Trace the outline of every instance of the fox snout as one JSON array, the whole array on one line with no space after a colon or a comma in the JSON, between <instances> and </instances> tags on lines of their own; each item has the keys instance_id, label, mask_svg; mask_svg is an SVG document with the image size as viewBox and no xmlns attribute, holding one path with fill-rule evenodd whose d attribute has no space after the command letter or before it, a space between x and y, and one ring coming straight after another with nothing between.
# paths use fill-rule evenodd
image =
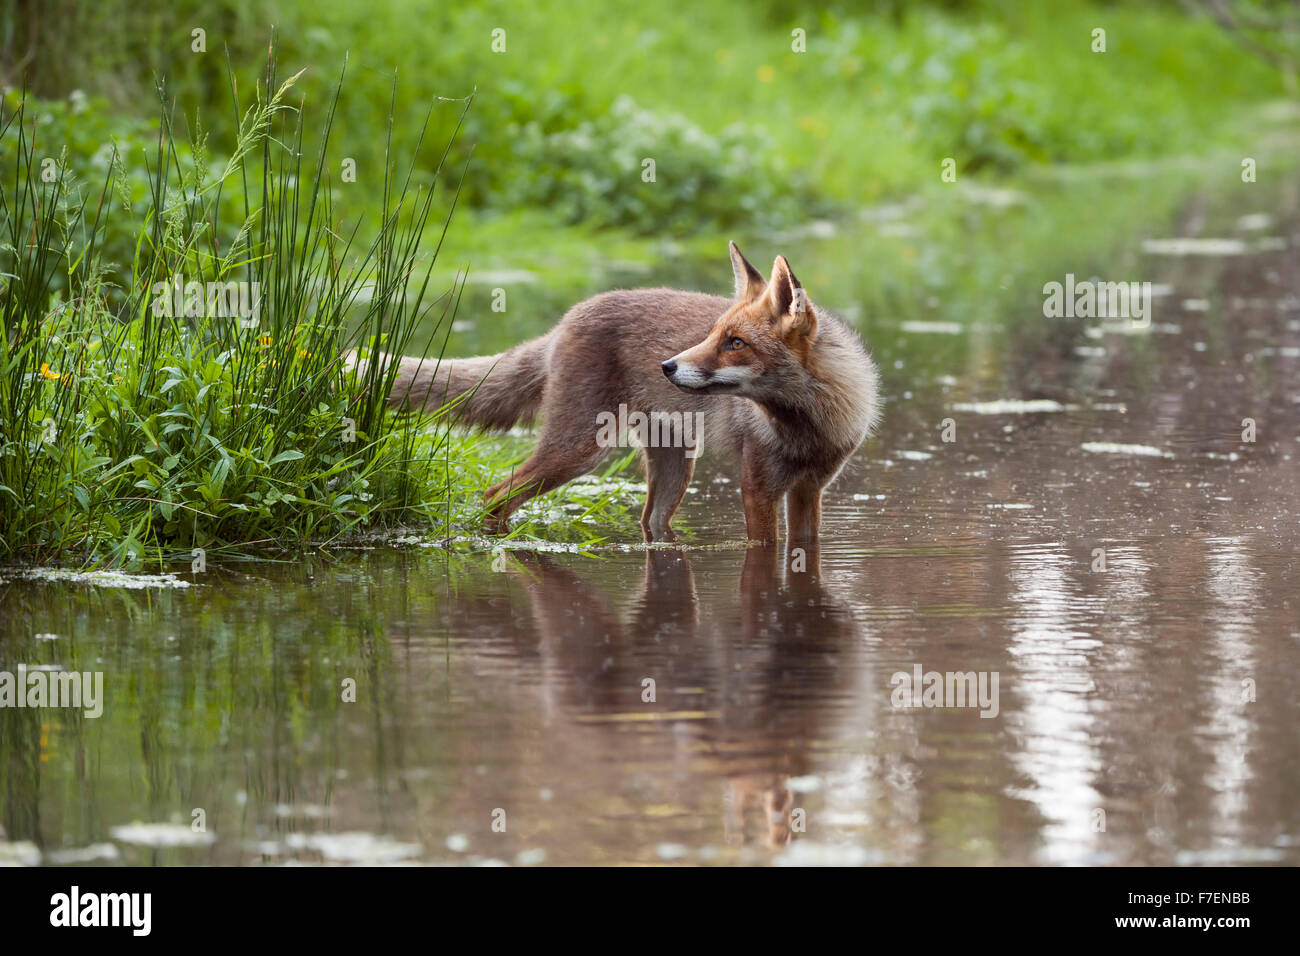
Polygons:
<instances>
[{"instance_id":1,"label":"fox snout","mask_svg":"<svg viewBox=\"0 0 1300 956\"><path fill-rule=\"evenodd\" d=\"M672 384L685 391L701 391L708 390L713 383L714 377L712 373L691 361L683 360L678 356L663 362L661 366L665 375Z\"/></svg>"}]
</instances>

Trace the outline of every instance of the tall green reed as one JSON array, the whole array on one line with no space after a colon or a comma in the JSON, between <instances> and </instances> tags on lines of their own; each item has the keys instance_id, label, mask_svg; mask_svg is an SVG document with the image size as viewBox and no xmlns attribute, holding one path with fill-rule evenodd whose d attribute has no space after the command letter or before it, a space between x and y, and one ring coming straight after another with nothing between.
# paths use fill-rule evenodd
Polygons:
<instances>
[{"instance_id":1,"label":"tall green reed","mask_svg":"<svg viewBox=\"0 0 1300 956\"><path fill-rule=\"evenodd\" d=\"M161 85L158 139L148 163L150 194L143 211L130 210L113 185L127 159L116 154L102 183L84 182L39 141L24 102L0 120L0 143L16 160L0 190L0 465L0 557L67 558L126 565L144 560L333 537L373 524L450 520L431 493L449 482L446 428L385 415L384 401L396 366L368 362L360 373L344 370L341 356L358 346L409 353L415 327L433 313L435 331L448 325L457 297L454 289L431 294L431 275L457 196L448 188L438 247L424 253L448 148L429 175L419 175L424 135L402 170L391 155L396 86L387 122L381 217L374 235L365 239L334 210L330 145L343 73L316 129L308 131L306 103L290 101L298 75L280 79L274 43L251 103L241 103L233 68L229 69L231 105L238 119L239 138L214 175L206 136L197 125L182 132ZM120 281L101 257L99 243L107 216L139 216L133 263ZM318 142L314 162L304 163L304 131Z\"/></svg>"}]
</instances>

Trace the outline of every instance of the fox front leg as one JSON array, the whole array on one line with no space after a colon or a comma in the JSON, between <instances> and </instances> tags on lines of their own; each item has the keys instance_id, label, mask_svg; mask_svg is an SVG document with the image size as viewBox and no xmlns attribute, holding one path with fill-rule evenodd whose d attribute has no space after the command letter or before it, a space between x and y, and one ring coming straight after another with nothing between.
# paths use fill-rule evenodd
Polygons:
<instances>
[{"instance_id":1,"label":"fox front leg","mask_svg":"<svg viewBox=\"0 0 1300 956\"><path fill-rule=\"evenodd\" d=\"M762 452L747 445L743 452L743 465L741 487L746 526L747 538L752 541L775 543L777 539L779 493L772 489L769 476L763 465Z\"/></svg>"}]
</instances>

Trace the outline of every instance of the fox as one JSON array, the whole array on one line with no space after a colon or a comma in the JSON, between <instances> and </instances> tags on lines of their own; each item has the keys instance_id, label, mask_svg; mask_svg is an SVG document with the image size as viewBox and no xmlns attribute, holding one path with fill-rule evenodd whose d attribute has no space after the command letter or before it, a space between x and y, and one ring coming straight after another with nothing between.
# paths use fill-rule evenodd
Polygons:
<instances>
[{"instance_id":1,"label":"fox","mask_svg":"<svg viewBox=\"0 0 1300 956\"><path fill-rule=\"evenodd\" d=\"M728 244L734 279L734 297L663 288L609 291L575 304L549 332L496 355L437 361L402 355L386 404L402 410L442 410L459 424L500 431L541 419L537 448L513 474L485 490L487 530L501 533L519 506L595 469L610 451L610 441L601 441L601 425L623 410L626 423L634 414L701 423L702 428L678 441L639 443L648 487L640 523L645 543L676 541L671 524L692 479L696 457L705 449L740 459L741 493L747 539L771 544L778 540L778 511L784 498L787 541L816 541L820 531L822 494L878 423L878 369L857 333L828 311L812 303L784 255L776 257L768 280L745 258L734 241ZM350 367L364 364L350 352ZM375 360L388 364L394 358L381 354Z\"/></svg>"}]
</instances>

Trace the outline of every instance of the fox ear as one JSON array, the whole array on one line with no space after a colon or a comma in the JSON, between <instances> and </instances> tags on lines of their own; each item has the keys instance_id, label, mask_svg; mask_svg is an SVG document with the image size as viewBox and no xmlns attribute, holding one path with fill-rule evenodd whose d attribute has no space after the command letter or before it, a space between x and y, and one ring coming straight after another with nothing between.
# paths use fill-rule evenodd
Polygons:
<instances>
[{"instance_id":1,"label":"fox ear","mask_svg":"<svg viewBox=\"0 0 1300 956\"><path fill-rule=\"evenodd\" d=\"M741 253L733 240L729 244L729 251L735 279L735 296L742 301L748 301L756 298L762 294L765 288L766 284L762 276L758 271Z\"/></svg>"},{"instance_id":2,"label":"fox ear","mask_svg":"<svg viewBox=\"0 0 1300 956\"><path fill-rule=\"evenodd\" d=\"M772 275L767 288L767 293L772 319L781 321L783 334L796 334L810 338L816 333L817 319L803 287L792 271L788 262L784 256L778 256L774 263Z\"/></svg>"}]
</instances>

